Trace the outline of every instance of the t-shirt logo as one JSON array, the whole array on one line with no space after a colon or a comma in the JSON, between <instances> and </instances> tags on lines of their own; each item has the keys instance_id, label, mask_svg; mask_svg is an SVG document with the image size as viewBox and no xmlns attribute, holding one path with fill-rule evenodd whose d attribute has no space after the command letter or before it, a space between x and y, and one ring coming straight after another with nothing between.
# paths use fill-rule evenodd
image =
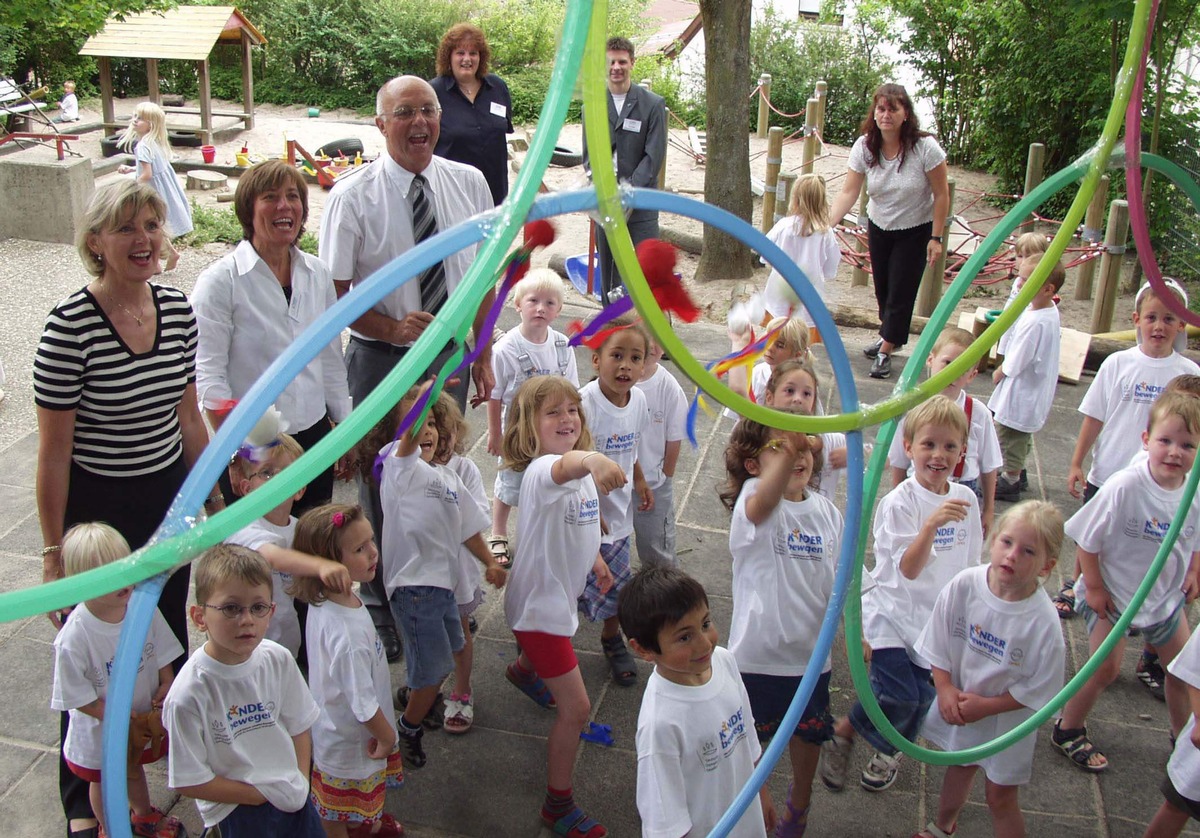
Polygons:
<instances>
[{"instance_id":1,"label":"t-shirt logo","mask_svg":"<svg viewBox=\"0 0 1200 838\"><path fill-rule=\"evenodd\" d=\"M698 754L701 765L705 772L710 772L716 770L719 766L721 753L717 743L710 739L702 743Z\"/></svg>"},{"instance_id":2,"label":"t-shirt logo","mask_svg":"<svg viewBox=\"0 0 1200 838\"><path fill-rule=\"evenodd\" d=\"M1142 539L1157 543L1161 543L1170 527L1170 520L1159 520L1157 516L1153 516L1149 519L1145 520L1142 524L1140 535Z\"/></svg>"},{"instance_id":3,"label":"t-shirt logo","mask_svg":"<svg viewBox=\"0 0 1200 838\"><path fill-rule=\"evenodd\" d=\"M746 734L742 708L740 708L722 723L719 733L719 739L722 758L728 758L733 750Z\"/></svg>"},{"instance_id":4,"label":"t-shirt logo","mask_svg":"<svg viewBox=\"0 0 1200 838\"><path fill-rule=\"evenodd\" d=\"M950 524L936 529L933 545L934 552L943 552L953 549L957 540L959 544L965 543L966 537L966 532L965 527L959 534L959 529L955 524Z\"/></svg>"},{"instance_id":5,"label":"t-shirt logo","mask_svg":"<svg viewBox=\"0 0 1200 838\"><path fill-rule=\"evenodd\" d=\"M274 726L275 722L274 715L275 703L270 701L265 702L254 700L244 703L230 705L225 714L225 721L231 734L234 739L243 734L251 731Z\"/></svg>"},{"instance_id":6,"label":"t-shirt logo","mask_svg":"<svg viewBox=\"0 0 1200 838\"><path fill-rule=\"evenodd\" d=\"M1151 405L1165 389L1165 387L1144 380L1125 385L1122 394L1122 401L1131 401L1136 404Z\"/></svg>"},{"instance_id":7,"label":"t-shirt logo","mask_svg":"<svg viewBox=\"0 0 1200 838\"><path fill-rule=\"evenodd\" d=\"M625 452L632 450L637 445L638 432L633 431L623 434L616 433L611 435L604 440L604 444L603 453L609 454Z\"/></svg>"},{"instance_id":8,"label":"t-shirt logo","mask_svg":"<svg viewBox=\"0 0 1200 838\"><path fill-rule=\"evenodd\" d=\"M827 538L823 535L804 532L799 527L795 527L790 530L783 531L778 534L775 545L775 552L779 557L819 562L823 561L827 551L832 554L835 548L832 537Z\"/></svg>"},{"instance_id":9,"label":"t-shirt logo","mask_svg":"<svg viewBox=\"0 0 1200 838\"><path fill-rule=\"evenodd\" d=\"M960 615L956 619L952 634L966 641L968 649L996 663L1002 663L1004 659L1008 645L1008 641L986 629L982 624L976 623L967 624L966 618Z\"/></svg>"},{"instance_id":10,"label":"t-shirt logo","mask_svg":"<svg viewBox=\"0 0 1200 838\"><path fill-rule=\"evenodd\" d=\"M665 424L665 412L661 409L651 410L651 421L655 424Z\"/></svg>"},{"instance_id":11,"label":"t-shirt logo","mask_svg":"<svg viewBox=\"0 0 1200 838\"><path fill-rule=\"evenodd\" d=\"M588 498L581 496L570 499L564 518L564 522L569 525L586 526L599 521L599 501L595 498Z\"/></svg>"}]
</instances>

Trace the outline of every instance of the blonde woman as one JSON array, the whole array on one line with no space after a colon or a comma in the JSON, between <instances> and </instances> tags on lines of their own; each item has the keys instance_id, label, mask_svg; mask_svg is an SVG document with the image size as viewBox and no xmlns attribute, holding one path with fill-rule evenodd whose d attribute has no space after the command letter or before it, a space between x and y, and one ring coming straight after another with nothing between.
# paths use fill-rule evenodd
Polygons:
<instances>
[{"instance_id":1,"label":"blonde woman","mask_svg":"<svg viewBox=\"0 0 1200 838\"><path fill-rule=\"evenodd\" d=\"M132 147L137 162L135 167L120 167L123 173L136 172L136 181L150 184L163 199L167 208L166 224L168 236L163 240L168 252L165 270L169 271L175 268L180 255L171 240L191 232L193 228L191 208L170 164L171 156L164 111L151 101L137 105L134 118L119 140L118 145L128 150Z\"/></svg>"},{"instance_id":2,"label":"blonde woman","mask_svg":"<svg viewBox=\"0 0 1200 838\"><path fill-rule=\"evenodd\" d=\"M814 174L805 174L798 179L792 190L789 203L788 216L777 222L768 234L768 238L777 245L799 266L822 299L825 300L825 283L835 277L841 255L837 240L829 222L829 208L824 178ZM767 281L764 293L764 304L771 317L800 318L812 329L814 322L810 313L801 305L797 296L778 271L773 269Z\"/></svg>"}]
</instances>

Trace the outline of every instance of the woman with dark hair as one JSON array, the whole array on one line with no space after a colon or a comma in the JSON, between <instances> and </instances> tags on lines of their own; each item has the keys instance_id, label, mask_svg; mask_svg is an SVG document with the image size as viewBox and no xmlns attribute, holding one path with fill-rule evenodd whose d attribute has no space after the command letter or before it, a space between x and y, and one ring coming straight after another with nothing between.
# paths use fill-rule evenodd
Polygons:
<instances>
[{"instance_id":1,"label":"woman with dark hair","mask_svg":"<svg viewBox=\"0 0 1200 838\"><path fill-rule=\"evenodd\" d=\"M337 300L329 270L315 257L296 247L308 217L308 186L297 169L277 159L256 165L239 179L233 204L245 238L235 249L205 270L198 278L191 298L198 322L197 387L199 398L212 425L217 428L225 420L229 401L240 400L277 357ZM323 348L278 397L275 404L286 423L286 430L307 451L349 414L351 405L339 339ZM332 497L334 473L332 466L310 482L302 499L293 506L293 514L328 503Z\"/></svg>"},{"instance_id":2,"label":"woman with dark hair","mask_svg":"<svg viewBox=\"0 0 1200 838\"><path fill-rule=\"evenodd\" d=\"M865 177L869 199L867 209L868 244L879 316L881 323L878 339L863 351L873 362L869 375L874 378L888 378L891 373L891 354L907 342L914 304L926 263L933 264L943 252L942 233L949 208L948 178L945 152L931 135L921 130L912 103L903 85L883 84L875 92L870 109L860 127L861 135L852 147L843 188L831 206L830 219L838 224L857 200Z\"/></svg>"},{"instance_id":3,"label":"woman with dark hair","mask_svg":"<svg viewBox=\"0 0 1200 838\"><path fill-rule=\"evenodd\" d=\"M511 119L511 98L506 82L488 71L491 53L482 30L468 22L451 26L443 37L438 50L436 66L437 76L429 80L435 91L442 109L440 134L435 150L438 156L473 166L483 173L491 191L494 205L499 205L507 196L509 189L507 165L508 155L506 135L515 131Z\"/></svg>"}]
</instances>

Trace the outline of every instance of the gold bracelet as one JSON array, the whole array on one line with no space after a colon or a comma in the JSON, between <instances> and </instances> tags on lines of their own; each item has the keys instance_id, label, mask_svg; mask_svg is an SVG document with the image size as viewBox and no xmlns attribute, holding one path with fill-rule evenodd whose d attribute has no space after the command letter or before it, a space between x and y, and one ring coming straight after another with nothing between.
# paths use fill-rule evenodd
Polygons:
<instances>
[{"instance_id":1,"label":"gold bracelet","mask_svg":"<svg viewBox=\"0 0 1200 838\"><path fill-rule=\"evenodd\" d=\"M54 545L45 547L41 551L41 555L44 557L57 552L61 552L61 545Z\"/></svg>"}]
</instances>

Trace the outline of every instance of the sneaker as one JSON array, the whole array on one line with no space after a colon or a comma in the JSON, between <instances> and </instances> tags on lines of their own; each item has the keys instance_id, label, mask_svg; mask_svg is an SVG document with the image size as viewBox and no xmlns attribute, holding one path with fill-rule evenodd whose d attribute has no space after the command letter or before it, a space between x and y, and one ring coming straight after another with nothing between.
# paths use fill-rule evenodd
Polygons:
<instances>
[{"instance_id":1,"label":"sneaker","mask_svg":"<svg viewBox=\"0 0 1200 838\"><path fill-rule=\"evenodd\" d=\"M427 759L422 743L424 730L420 728L413 732L408 731L397 719L398 741L405 767L416 769L423 767L426 763Z\"/></svg>"},{"instance_id":2,"label":"sneaker","mask_svg":"<svg viewBox=\"0 0 1200 838\"><path fill-rule=\"evenodd\" d=\"M468 615L468 626L469 632L472 636L476 634L479 628L478 623L476 619L473 615Z\"/></svg>"},{"instance_id":3,"label":"sneaker","mask_svg":"<svg viewBox=\"0 0 1200 838\"><path fill-rule=\"evenodd\" d=\"M1021 490L1019 480L1010 482L1007 477L1002 475L997 478L994 494L994 499L997 501L1016 502L1020 500L1021 494Z\"/></svg>"},{"instance_id":4,"label":"sneaker","mask_svg":"<svg viewBox=\"0 0 1200 838\"><path fill-rule=\"evenodd\" d=\"M1158 656L1149 660L1144 653L1139 659L1136 669L1137 678L1149 691L1153 697L1160 701L1165 701L1164 684L1165 676Z\"/></svg>"},{"instance_id":5,"label":"sneaker","mask_svg":"<svg viewBox=\"0 0 1200 838\"><path fill-rule=\"evenodd\" d=\"M849 759L854 741L834 734L833 738L823 743L821 747L821 757L819 771L820 779L827 789L837 792L844 789L848 768Z\"/></svg>"},{"instance_id":6,"label":"sneaker","mask_svg":"<svg viewBox=\"0 0 1200 838\"><path fill-rule=\"evenodd\" d=\"M898 769L901 758L900 752L893 756L888 756L876 751L861 774L860 783L864 789L875 792L886 790L893 785L898 775Z\"/></svg>"},{"instance_id":7,"label":"sneaker","mask_svg":"<svg viewBox=\"0 0 1200 838\"><path fill-rule=\"evenodd\" d=\"M442 728L445 711L445 701L444 694L439 691L432 706L422 721L423 727L433 732ZM406 710L410 696L410 690L406 685L397 689L396 696L396 702L401 711Z\"/></svg>"},{"instance_id":8,"label":"sneaker","mask_svg":"<svg viewBox=\"0 0 1200 838\"><path fill-rule=\"evenodd\" d=\"M891 361L889 353L878 352L875 357L873 364L869 372L870 377L877 379L884 379L890 377L891 373Z\"/></svg>"},{"instance_id":9,"label":"sneaker","mask_svg":"<svg viewBox=\"0 0 1200 838\"><path fill-rule=\"evenodd\" d=\"M869 346L863 350L864 355L869 358L874 359L879 353L883 342L882 338L879 338Z\"/></svg>"}]
</instances>

